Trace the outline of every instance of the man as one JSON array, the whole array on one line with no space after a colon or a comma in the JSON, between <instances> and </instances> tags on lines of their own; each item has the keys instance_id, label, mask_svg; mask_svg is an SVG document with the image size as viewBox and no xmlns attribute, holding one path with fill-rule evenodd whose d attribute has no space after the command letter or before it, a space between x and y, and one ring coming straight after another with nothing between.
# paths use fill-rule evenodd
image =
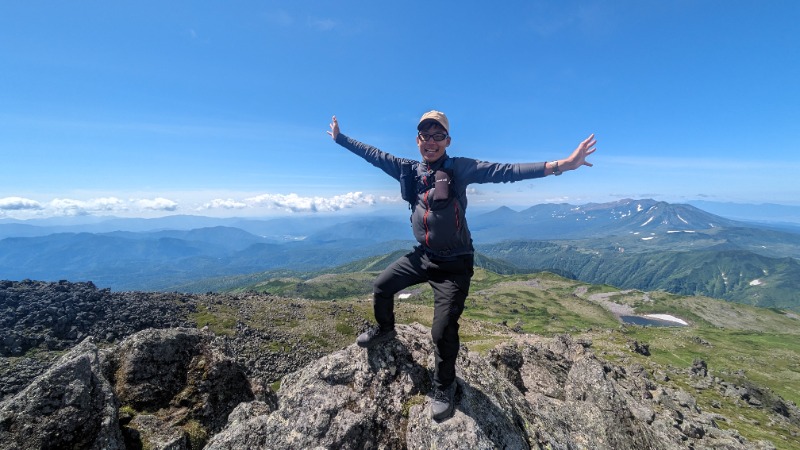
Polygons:
<instances>
[{"instance_id":1,"label":"man","mask_svg":"<svg viewBox=\"0 0 800 450\"><path fill-rule=\"evenodd\" d=\"M409 286L427 281L434 291L434 316L431 332L435 350L434 387L431 405L431 417L438 422L453 415L456 384L455 364L459 348L458 320L463 310L473 272L473 246L465 215L467 204L466 189L469 184L511 182L547 176L592 165L585 158L595 152L594 134L581 142L568 158L550 162L514 164L490 163L462 157L450 157L446 151L451 142L449 121L444 113L435 110L424 113L418 124L416 141L422 160L418 162L399 158L346 136L340 132L338 122L334 115L328 133L336 142L401 182L401 196L411 204L412 229L419 245L385 269L374 282L374 315L378 325L357 337L357 345L368 348L395 338L394 294Z\"/></svg>"}]
</instances>

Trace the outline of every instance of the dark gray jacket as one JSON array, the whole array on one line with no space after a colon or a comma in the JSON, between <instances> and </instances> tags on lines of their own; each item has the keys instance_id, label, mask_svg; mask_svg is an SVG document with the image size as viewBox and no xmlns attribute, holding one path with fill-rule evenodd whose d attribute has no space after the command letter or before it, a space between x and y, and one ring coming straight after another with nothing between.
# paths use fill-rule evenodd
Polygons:
<instances>
[{"instance_id":1,"label":"dark gray jacket","mask_svg":"<svg viewBox=\"0 0 800 450\"><path fill-rule=\"evenodd\" d=\"M432 164L399 158L339 133L336 142L380 169L400 182L402 175L410 170L416 181L417 189L416 198L411 205L411 222L415 238L425 250L434 255L443 258L473 253L472 239L465 217L467 205L466 189L469 184L510 182L543 177L545 172L545 162L513 164L492 163L461 157L450 158L447 154ZM434 200L442 195L436 195L434 173L445 170L451 173L451 181L448 187L449 193L446 198ZM445 163L448 158L451 162Z\"/></svg>"}]
</instances>

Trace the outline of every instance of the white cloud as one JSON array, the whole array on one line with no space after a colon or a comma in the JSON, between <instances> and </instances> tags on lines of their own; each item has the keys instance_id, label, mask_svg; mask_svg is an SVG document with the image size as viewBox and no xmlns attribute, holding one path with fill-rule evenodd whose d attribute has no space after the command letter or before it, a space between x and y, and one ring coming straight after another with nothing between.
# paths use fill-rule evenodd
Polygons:
<instances>
[{"instance_id":1,"label":"white cloud","mask_svg":"<svg viewBox=\"0 0 800 450\"><path fill-rule=\"evenodd\" d=\"M371 205L375 203L373 195L365 195L361 192L352 192L345 194L327 198L323 197L302 197L292 193L287 195L279 194L264 194L254 197L244 200L254 207L263 207L279 209L295 212L313 212L336 211L361 205Z\"/></svg>"},{"instance_id":2,"label":"white cloud","mask_svg":"<svg viewBox=\"0 0 800 450\"><path fill-rule=\"evenodd\" d=\"M127 210L127 206L126 206L124 201L118 198L114 197L104 197L93 199L88 201L89 206L92 211L114 211Z\"/></svg>"},{"instance_id":3,"label":"white cloud","mask_svg":"<svg viewBox=\"0 0 800 450\"><path fill-rule=\"evenodd\" d=\"M84 201L80 200L55 198L49 204L50 209L57 215L74 216L81 216L96 212L123 211L127 210L125 202L115 197L104 197Z\"/></svg>"},{"instance_id":4,"label":"white cloud","mask_svg":"<svg viewBox=\"0 0 800 450\"><path fill-rule=\"evenodd\" d=\"M466 190L467 194L471 196L475 196L484 195L484 193L476 188L472 187L468 187Z\"/></svg>"},{"instance_id":5,"label":"white cloud","mask_svg":"<svg viewBox=\"0 0 800 450\"><path fill-rule=\"evenodd\" d=\"M86 202L77 200L56 198L51 201L49 205L56 215L77 216L87 215L89 213L86 207Z\"/></svg>"},{"instance_id":6,"label":"white cloud","mask_svg":"<svg viewBox=\"0 0 800 450\"><path fill-rule=\"evenodd\" d=\"M404 201L400 195L396 195L398 196L379 196L378 201L381 203L397 203L404 202Z\"/></svg>"},{"instance_id":7,"label":"white cloud","mask_svg":"<svg viewBox=\"0 0 800 450\"><path fill-rule=\"evenodd\" d=\"M5 198L0 198L0 210L37 210L42 209L42 205L38 202L34 200L18 197L7 197Z\"/></svg>"},{"instance_id":8,"label":"white cloud","mask_svg":"<svg viewBox=\"0 0 800 450\"><path fill-rule=\"evenodd\" d=\"M331 196L301 196L297 194L265 194L248 197L244 194L240 197L213 197L195 194L177 201L155 195L151 197L135 196L121 199L113 196L86 199L64 198L55 198L48 200L35 200L19 197L0 198L0 216L21 219L27 219L35 217L73 217L97 215L117 215L125 217L147 217L166 214L180 210L190 204L193 210L211 213L225 211L247 211L258 213L268 210L291 212L331 212L382 203L392 203L403 202L399 197L388 197L369 195L362 192L351 192L346 194Z\"/></svg>"},{"instance_id":9,"label":"white cloud","mask_svg":"<svg viewBox=\"0 0 800 450\"><path fill-rule=\"evenodd\" d=\"M242 209L248 206L246 203L241 202L231 199L215 199L210 202L203 205L199 210L206 209Z\"/></svg>"},{"instance_id":10,"label":"white cloud","mask_svg":"<svg viewBox=\"0 0 800 450\"><path fill-rule=\"evenodd\" d=\"M176 211L179 205L175 202L165 198L159 197L154 199L141 199L135 202L138 206L144 209L162 211Z\"/></svg>"}]
</instances>

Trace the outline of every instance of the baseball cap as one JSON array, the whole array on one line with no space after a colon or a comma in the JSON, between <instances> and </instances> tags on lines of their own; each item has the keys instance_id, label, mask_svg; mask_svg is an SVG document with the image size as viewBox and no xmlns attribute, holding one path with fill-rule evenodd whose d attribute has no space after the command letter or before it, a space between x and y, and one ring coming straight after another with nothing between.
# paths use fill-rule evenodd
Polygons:
<instances>
[{"instance_id":1,"label":"baseball cap","mask_svg":"<svg viewBox=\"0 0 800 450\"><path fill-rule=\"evenodd\" d=\"M432 110L423 114L418 124L418 131L423 122L427 121L432 120L438 123L449 133L449 122L445 114L443 112Z\"/></svg>"}]
</instances>

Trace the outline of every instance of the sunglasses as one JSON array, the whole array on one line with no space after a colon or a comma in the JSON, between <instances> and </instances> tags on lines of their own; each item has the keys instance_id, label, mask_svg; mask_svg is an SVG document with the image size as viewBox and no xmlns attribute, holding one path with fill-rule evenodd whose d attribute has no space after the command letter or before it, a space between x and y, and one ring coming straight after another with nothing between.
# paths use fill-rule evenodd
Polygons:
<instances>
[{"instance_id":1,"label":"sunglasses","mask_svg":"<svg viewBox=\"0 0 800 450\"><path fill-rule=\"evenodd\" d=\"M422 133L418 133L418 137L423 141L427 142L430 138L433 138L433 140L438 142L443 140L449 136L445 133L438 133L430 134Z\"/></svg>"}]
</instances>

